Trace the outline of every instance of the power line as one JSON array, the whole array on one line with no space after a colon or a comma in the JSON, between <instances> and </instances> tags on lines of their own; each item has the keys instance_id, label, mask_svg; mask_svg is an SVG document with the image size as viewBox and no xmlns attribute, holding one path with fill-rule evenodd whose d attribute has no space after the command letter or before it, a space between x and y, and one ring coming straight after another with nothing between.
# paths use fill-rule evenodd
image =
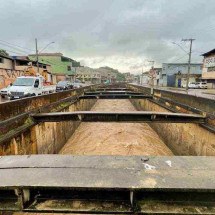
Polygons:
<instances>
[{"instance_id":1,"label":"power line","mask_svg":"<svg viewBox=\"0 0 215 215\"><path fill-rule=\"evenodd\" d=\"M22 55L22 53L15 52L7 49L4 49L5 51L13 53L20 55Z\"/></svg>"},{"instance_id":2,"label":"power line","mask_svg":"<svg viewBox=\"0 0 215 215\"><path fill-rule=\"evenodd\" d=\"M187 53L186 55L184 55L181 57L173 61L175 61L176 62L184 58L185 57L187 57Z\"/></svg>"},{"instance_id":3,"label":"power line","mask_svg":"<svg viewBox=\"0 0 215 215\"><path fill-rule=\"evenodd\" d=\"M1 45L11 48L23 53L28 54L28 52L24 51L21 50L13 47L13 46L5 44L0 42Z\"/></svg>"},{"instance_id":4,"label":"power line","mask_svg":"<svg viewBox=\"0 0 215 215\"><path fill-rule=\"evenodd\" d=\"M175 42L171 42L176 45L187 54L189 53L182 47L182 46Z\"/></svg>"},{"instance_id":5,"label":"power line","mask_svg":"<svg viewBox=\"0 0 215 215\"><path fill-rule=\"evenodd\" d=\"M1 42L8 44L12 46L19 47L17 48L25 49L30 51L34 51L34 50L27 48L17 45L10 43L6 41L0 39Z\"/></svg>"}]
</instances>

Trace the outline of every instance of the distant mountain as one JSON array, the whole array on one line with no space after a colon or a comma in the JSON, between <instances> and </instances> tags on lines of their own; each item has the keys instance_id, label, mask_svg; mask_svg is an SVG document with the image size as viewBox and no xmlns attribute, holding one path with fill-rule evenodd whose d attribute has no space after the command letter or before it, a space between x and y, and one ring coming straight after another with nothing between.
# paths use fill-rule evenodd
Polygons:
<instances>
[{"instance_id":1,"label":"distant mountain","mask_svg":"<svg viewBox=\"0 0 215 215\"><path fill-rule=\"evenodd\" d=\"M104 71L112 73L116 75L116 79L119 81L125 81L125 75L122 73L121 73L117 70L107 66L103 66L105 67L101 67L96 70L100 71Z\"/></svg>"}]
</instances>

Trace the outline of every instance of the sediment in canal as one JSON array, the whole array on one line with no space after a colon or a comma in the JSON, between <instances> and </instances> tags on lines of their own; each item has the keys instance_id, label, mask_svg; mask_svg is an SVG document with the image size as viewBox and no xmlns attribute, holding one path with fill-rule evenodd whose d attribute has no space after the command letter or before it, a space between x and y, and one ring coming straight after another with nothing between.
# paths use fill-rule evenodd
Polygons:
<instances>
[{"instance_id":1,"label":"sediment in canal","mask_svg":"<svg viewBox=\"0 0 215 215\"><path fill-rule=\"evenodd\" d=\"M147 124L145 123L92 123L81 123L77 121L45 122L32 124L32 119L28 116L22 127L18 127L18 119L11 119L10 126L11 130L0 136L0 156L9 155L50 154L56 154L60 153L64 154L91 155L144 155L169 155L169 152L174 155L215 156L215 133L207 129L200 124L190 123L165 123L155 122ZM110 112L115 111L131 111L136 110L162 112L172 112L157 102L153 99L134 99L126 100L122 99L118 100L90 99L79 99L73 102L60 102L56 105L52 105L48 110L42 112L52 112L63 111L67 112L96 110L99 111L106 111ZM5 127L1 126L1 131L5 132Z\"/></svg>"},{"instance_id":2,"label":"sediment in canal","mask_svg":"<svg viewBox=\"0 0 215 215\"><path fill-rule=\"evenodd\" d=\"M92 123L88 122L82 122L69 139L60 152L61 154L84 155L153 155L157 156L170 155L174 155L171 151L165 144L155 131L146 123L133 123L107 122L103 123L99 122ZM107 111L111 112L130 111L134 111L136 110L129 100L102 100L97 101L91 110L94 111Z\"/></svg>"}]
</instances>

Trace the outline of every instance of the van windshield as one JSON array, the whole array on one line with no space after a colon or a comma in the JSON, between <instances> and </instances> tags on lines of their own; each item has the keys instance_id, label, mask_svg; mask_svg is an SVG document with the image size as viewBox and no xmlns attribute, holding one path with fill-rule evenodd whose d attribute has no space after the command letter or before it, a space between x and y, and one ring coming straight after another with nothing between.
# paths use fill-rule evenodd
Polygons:
<instances>
[{"instance_id":1,"label":"van windshield","mask_svg":"<svg viewBox=\"0 0 215 215\"><path fill-rule=\"evenodd\" d=\"M34 83L34 79L32 78L20 78L16 79L13 85L14 86L32 86Z\"/></svg>"}]
</instances>

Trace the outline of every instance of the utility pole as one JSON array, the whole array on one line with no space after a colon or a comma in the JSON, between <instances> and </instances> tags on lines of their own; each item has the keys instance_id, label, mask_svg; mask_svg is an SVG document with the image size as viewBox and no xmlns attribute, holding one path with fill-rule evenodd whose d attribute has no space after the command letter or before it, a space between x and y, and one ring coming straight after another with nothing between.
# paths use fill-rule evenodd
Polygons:
<instances>
[{"instance_id":1,"label":"utility pole","mask_svg":"<svg viewBox=\"0 0 215 215\"><path fill-rule=\"evenodd\" d=\"M141 80L140 84L143 85L143 68L142 66L142 71Z\"/></svg>"},{"instance_id":2,"label":"utility pole","mask_svg":"<svg viewBox=\"0 0 215 215\"><path fill-rule=\"evenodd\" d=\"M38 52L37 39L36 37L35 41L36 51L36 58L37 70L38 75L39 73L39 65Z\"/></svg>"},{"instance_id":3,"label":"utility pole","mask_svg":"<svg viewBox=\"0 0 215 215\"><path fill-rule=\"evenodd\" d=\"M151 95L153 95L154 91L154 78L152 73L151 75ZM155 61L151 60L153 61L147 61L151 63L152 63L152 67L151 68L153 71L154 74L154 65Z\"/></svg>"},{"instance_id":4,"label":"utility pole","mask_svg":"<svg viewBox=\"0 0 215 215\"><path fill-rule=\"evenodd\" d=\"M189 79L190 75L190 68L191 60L192 48L192 44L195 39L191 38L189 39L183 39L181 40L185 42L189 41L190 43L189 60L188 58L188 69L186 83L186 91L188 92Z\"/></svg>"},{"instance_id":5,"label":"utility pole","mask_svg":"<svg viewBox=\"0 0 215 215\"><path fill-rule=\"evenodd\" d=\"M76 66L75 68L75 73L73 82L75 83L76 81Z\"/></svg>"}]
</instances>

